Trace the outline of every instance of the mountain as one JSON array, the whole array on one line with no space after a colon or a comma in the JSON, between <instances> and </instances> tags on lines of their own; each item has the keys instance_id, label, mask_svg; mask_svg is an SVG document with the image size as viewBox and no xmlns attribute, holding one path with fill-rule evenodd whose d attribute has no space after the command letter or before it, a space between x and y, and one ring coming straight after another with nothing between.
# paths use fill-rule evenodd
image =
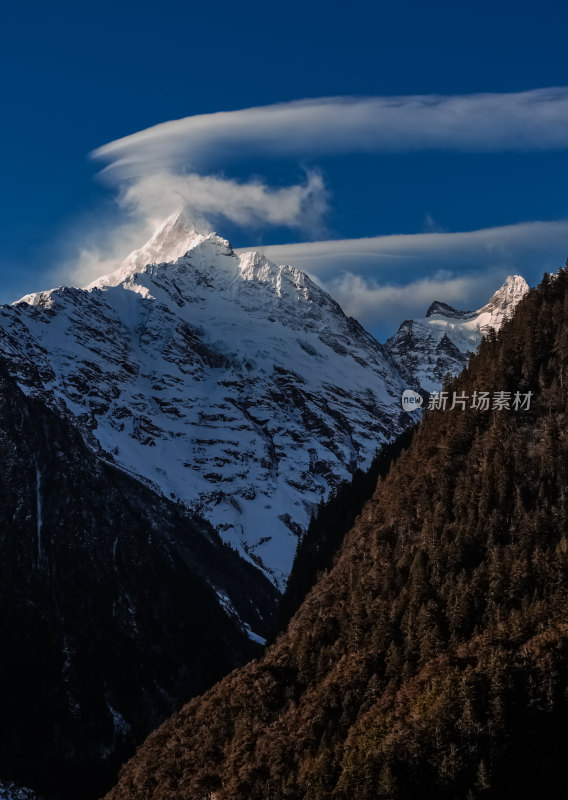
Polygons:
<instances>
[{"instance_id":1,"label":"mountain","mask_svg":"<svg viewBox=\"0 0 568 800\"><path fill-rule=\"evenodd\" d=\"M565 399L568 370L568 270L527 293L496 337L487 337L451 389L470 396L476 391L533 393L526 409L427 411L411 443L381 482L345 539L333 566L313 588L283 634L260 659L233 673L154 732L127 765L106 800L352 800L466 800L565 796L568 779L568 637L567 633L568 539L568 407Z\"/></svg>"},{"instance_id":2,"label":"mountain","mask_svg":"<svg viewBox=\"0 0 568 800\"><path fill-rule=\"evenodd\" d=\"M13 786L30 786L44 797L56 800L96 798L111 785L122 762L149 731L187 700L263 650L259 644L272 632L278 594L272 583L222 542L209 523L152 490L94 453L71 422L46 406L40 397L23 394L4 359L0 359L0 458L3 466L0 490L0 557L3 579L0 583L0 797L25 800L32 795Z\"/></svg>"},{"instance_id":3,"label":"mountain","mask_svg":"<svg viewBox=\"0 0 568 800\"><path fill-rule=\"evenodd\" d=\"M508 277L502 286L494 294L486 305L476 311L459 311L440 301L433 302L428 309L424 318L404 321L395 335L386 342L385 346L402 373L410 379L414 378L425 392L439 391L446 375L457 375L462 370L471 354L475 352L482 337L492 329L498 331L505 320L511 316L516 306L530 288L524 279L519 274Z\"/></svg>"},{"instance_id":4,"label":"mountain","mask_svg":"<svg viewBox=\"0 0 568 800\"><path fill-rule=\"evenodd\" d=\"M181 212L168 219L145 246L131 254L117 270L82 289L63 288L28 295L15 305L0 307L0 350L9 363L9 369L27 395L38 397L77 426L93 450L162 494L199 513L216 527L222 537L282 589L291 568L299 536L307 527L313 508L356 469L369 467L378 447L401 431L409 420L399 402L406 384L386 350L352 318L347 317L333 299L296 268L275 265L256 252L236 256L228 242L216 236L195 233Z\"/></svg>"}]
</instances>

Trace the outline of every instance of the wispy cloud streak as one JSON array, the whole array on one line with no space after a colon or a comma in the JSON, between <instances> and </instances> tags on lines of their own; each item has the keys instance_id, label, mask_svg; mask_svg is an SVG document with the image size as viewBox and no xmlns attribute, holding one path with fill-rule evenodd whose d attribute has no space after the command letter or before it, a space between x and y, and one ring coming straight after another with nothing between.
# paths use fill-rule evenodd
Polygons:
<instances>
[{"instance_id":1,"label":"wispy cloud streak","mask_svg":"<svg viewBox=\"0 0 568 800\"><path fill-rule=\"evenodd\" d=\"M568 147L568 87L558 87L514 93L491 93L449 96L427 95L358 98L354 97L318 98L227 112L191 116L163 123L109 143L94 151L92 156L108 163L107 172L118 172L122 178L137 178L146 171L149 163L174 170L184 165L198 170L245 155L314 156L332 153L365 152L400 152L430 149L444 149L477 152L564 149Z\"/></svg>"},{"instance_id":2,"label":"wispy cloud streak","mask_svg":"<svg viewBox=\"0 0 568 800\"><path fill-rule=\"evenodd\" d=\"M538 282L544 270L554 271L564 264L568 251L568 220L527 223L455 233L433 233L383 236L371 238L311 242L258 248L275 263L296 265L306 271L338 300L346 312L354 316L380 337L390 334L403 319L422 317L428 305L436 298L463 309L471 309L483 304L509 273L521 273L531 284Z\"/></svg>"},{"instance_id":3,"label":"wispy cloud streak","mask_svg":"<svg viewBox=\"0 0 568 800\"><path fill-rule=\"evenodd\" d=\"M145 230L183 204L199 228L208 228L228 222L244 226L280 225L303 231L310 238L321 237L330 195L319 172L308 172L304 181L284 187L270 187L263 179L237 180L219 172L241 159L291 157L301 160L332 154L415 151L437 149L484 152L561 149L568 147L568 88L562 87L515 93L492 93L448 96L424 95L389 97L350 97L318 98L240 110L192 116L159 124L99 147L90 155L104 165L100 176L118 190L120 202L131 217L141 219Z\"/></svg>"}]
</instances>

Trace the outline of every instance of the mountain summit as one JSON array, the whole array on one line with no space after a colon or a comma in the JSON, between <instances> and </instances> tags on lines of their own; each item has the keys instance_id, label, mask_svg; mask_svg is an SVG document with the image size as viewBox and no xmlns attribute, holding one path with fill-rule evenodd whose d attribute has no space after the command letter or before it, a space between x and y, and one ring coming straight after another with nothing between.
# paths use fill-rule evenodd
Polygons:
<instances>
[{"instance_id":1,"label":"mountain summit","mask_svg":"<svg viewBox=\"0 0 568 800\"><path fill-rule=\"evenodd\" d=\"M510 318L514 310L520 301L528 291L529 287L525 279L519 275L513 275L507 277L504 283L494 294L486 305L474 313L477 315L476 319L481 329L482 333L487 333L493 327L497 332L505 320Z\"/></svg>"},{"instance_id":2,"label":"mountain summit","mask_svg":"<svg viewBox=\"0 0 568 800\"><path fill-rule=\"evenodd\" d=\"M487 304L475 311L460 311L440 301L434 301L428 309L424 318L404 321L395 335L386 342L385 346L403 374L418 381L424 391L430 392L439 390L446 374L457 375L465 365L470 355L475 352L482 337L492 329L499 330L504 321L511 317L514 310L529 288L524 278L518 275L508 276L503 284L493 295Z\"/></svg>"},{"instance_id":3,"label":"mountain summit","mask_svg":"<svg viewBox=\"0 0 568 800\"><path fill-rule=\"evenodd\" d=\"M172 262L183 256L207 238L219 238L212 234L199 233L195 228L194 224L184 210L178 210L157 227L150 239L140 248L133 251L126 257L118 269L108 275L100 277L87 286L86 289L117 285L139 270L143 270L146 265Z\"/></svg>"},{"instance_id":4,"label":"mountain summit","mask_svg":"<svg viewBox=\"0 0 568 800\"><path fill-rule=\"evenodd\" d=\"M23 302L0 308L0 352L7 356L13 375L28 394L37 395L77 424L88 442L106 459L209 520L228 543L282 587L291 567L298 539L317 504L358 467L368 467L379 446L400 431L409 421L399 405L405 383L386 350L303 272L290 266L277 266L258 253L235 254L228 242L214 234L196 234L182 213L169 218L142 248L133 252L116 271L81 289L62 288L26 297Z\"/></svg>"}]
</instances>

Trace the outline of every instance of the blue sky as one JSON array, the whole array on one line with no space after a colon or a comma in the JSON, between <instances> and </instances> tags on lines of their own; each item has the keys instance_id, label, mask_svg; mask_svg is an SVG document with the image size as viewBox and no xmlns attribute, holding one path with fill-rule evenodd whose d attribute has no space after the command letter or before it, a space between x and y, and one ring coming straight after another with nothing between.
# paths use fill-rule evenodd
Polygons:
<instances>
[{"instance_id":1,"label":"blue sky","mask_svg":"<svg viewBox=\"0 0 568 800\"><path fill-rule=\"evenodd\" d=\"M378 335L389 332L397 315L416 313L430 289L451 302L477 304L510 271L520 271L534 284L545 270L560 267L568 253L568 225L549 237L546 229L519 228L519 235L497 233L494 243L484 236L482 248L447 249L441 234L568 219L568 145L564 141L564 99L554 103L541 124L513 147L517 129L530 128L531 105L519 124L516 101L501 119L498 104L470 108L468 128L453 132L457 112L439 114L434 121L405 101L409 114L393 122L393 140L366 147L352 130L330 144L330 127L356 112L348 103L318 130L318 114L290 119L299 132L270 130L262 140L242 131L257 126L257 116L245 116L237 133L233 118L209 119L205 115L327 97L374 98L445 95L461 98L475 93L511 94L568 85L568 64L564 51L568 9L556 1L536 4L501 3L409 2L404 4L291 2L284 4L174 2L163 5L127 2L14 4L3 10L0 31L0 66L2 78L2 235L0 239L1 301L10 302L26 292L60 282L72 282L136 244L145 226L169 207L152 199L178 189L153 178L164 169L164 153L128 143L127 153L136 155L134 172L124 169L108 151L99 160L88 157L98 147L167 121L202 115L205 132L196 151L184 143L196 127L179 130L166 159L168 174L216 177L217 202L201 207L211 185L193 181L191 188L201 216L238 247L283 245L296 242L437 233L393 268L384 258L367 254L364 269L356 246L329 267L322 257L305 265ZM242 190L251 213L223 215L220 209L228 196L238 208ZM251 179L264 188L264 196L246 199ZM379 290L409 286L395 297ZM476 128L486 127L472 144L468 133ZM428 145L430 126L434 126L435 146ZM418 140L397 146L407 135ZM104 180L97 174L110 163Z\"/></svg>"}]
</instances>

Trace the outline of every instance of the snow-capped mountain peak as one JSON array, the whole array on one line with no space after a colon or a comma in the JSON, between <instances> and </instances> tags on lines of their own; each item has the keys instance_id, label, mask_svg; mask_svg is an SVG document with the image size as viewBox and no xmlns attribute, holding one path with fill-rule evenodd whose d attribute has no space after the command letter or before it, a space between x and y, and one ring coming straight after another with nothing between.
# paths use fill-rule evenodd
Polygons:
<instances>
[{"instance_id":1,"label":"snow-capped mountain peak","mask_svg":"<svg viewBox=\"0 0 568 800\"><path fill-rule=\"evenodd\" d=\"M229 242L213 233L206 234L197 231L187 214L182 210L178 210L157 227L149 240L140 248L133 251L127 256L116 270L109 274L98 278L88 285L85 289L100 288L107 286L115 286L127 280L139 272L152 265L171 263L176 261L190 251L195 249L204 242L208 242L223 250L228 254L232 252Z\"/></svg>"},{"instance_id":2,"label":"snow-capped mountain peak","mask_svg":"<svg viewBox=\"0 0 568 800\"><path fill-rule=\"evenodd\" d=\"M490 328L499 329L505 319L511 315L517 305L529 288L525 279L519 275L513 275L507 277L502 286L493 294L488 303L475 311L460 311L441 301L434 301L427 310L425 317L429 318L438 316L447 319L453 319L465 322L474 322L470 327L475 328L478 324L483 334L487 333Z\"/></svg>"},{"instance_id":3,"label":"snow-capped mountain peak","mask_svg":"<svg viewBox=\"0 0 568 800\"><path fill-rule=\"evenodd\" d=\"M478 318L478 322L483 333L487 333L490 328L498 330L506 319L510 317L519 302L529 289L529 287L525 279L519 275L513 275L507 277L502 286L493 294L488 303L476 312Z\"/></svg>"},{"instance_id":4,"label":"snow-capped mountain peak","mask_svg":"<svg viewBox=\"0 0 568 800\"><path fill-rule=\"evenodd\" d=\"M381 344L349 317L329 295L295 267L276 265L259 253L236 254L227 241L214 234L195 233L182 214L168 219L144 246L130 255L116 271L83 289L58 289L38 294L38 300L0 308L0 351L8 355L15 376L26 393L36 394L75 422L93 447L118 466L198 512L216 526L223 538L282 587L292 563L298 539L319 501L358 467L368 466L379 446L408 424L399 400L406 383Z\"/></svg>"},{"instance_id":5,"label":"snow-capped mountain peak","mask_svg":"<svg viewBox=\"0 0 568 800\"><path fill-rule=\"evenodd\" d=\"M504 283L492 296L487 304L475 311L460 311L441 301L434 301L428 309L424 318L405 321L394 336L387 341L385 346L402 373L417 380L424 391L430 392L439 390L446 374L458 374L477 347L482 337L492 329L499 330L504 321L511 316L515 308L529 288L524 278L518 275L507 276Z\"/></svg>"}]
</instances>

